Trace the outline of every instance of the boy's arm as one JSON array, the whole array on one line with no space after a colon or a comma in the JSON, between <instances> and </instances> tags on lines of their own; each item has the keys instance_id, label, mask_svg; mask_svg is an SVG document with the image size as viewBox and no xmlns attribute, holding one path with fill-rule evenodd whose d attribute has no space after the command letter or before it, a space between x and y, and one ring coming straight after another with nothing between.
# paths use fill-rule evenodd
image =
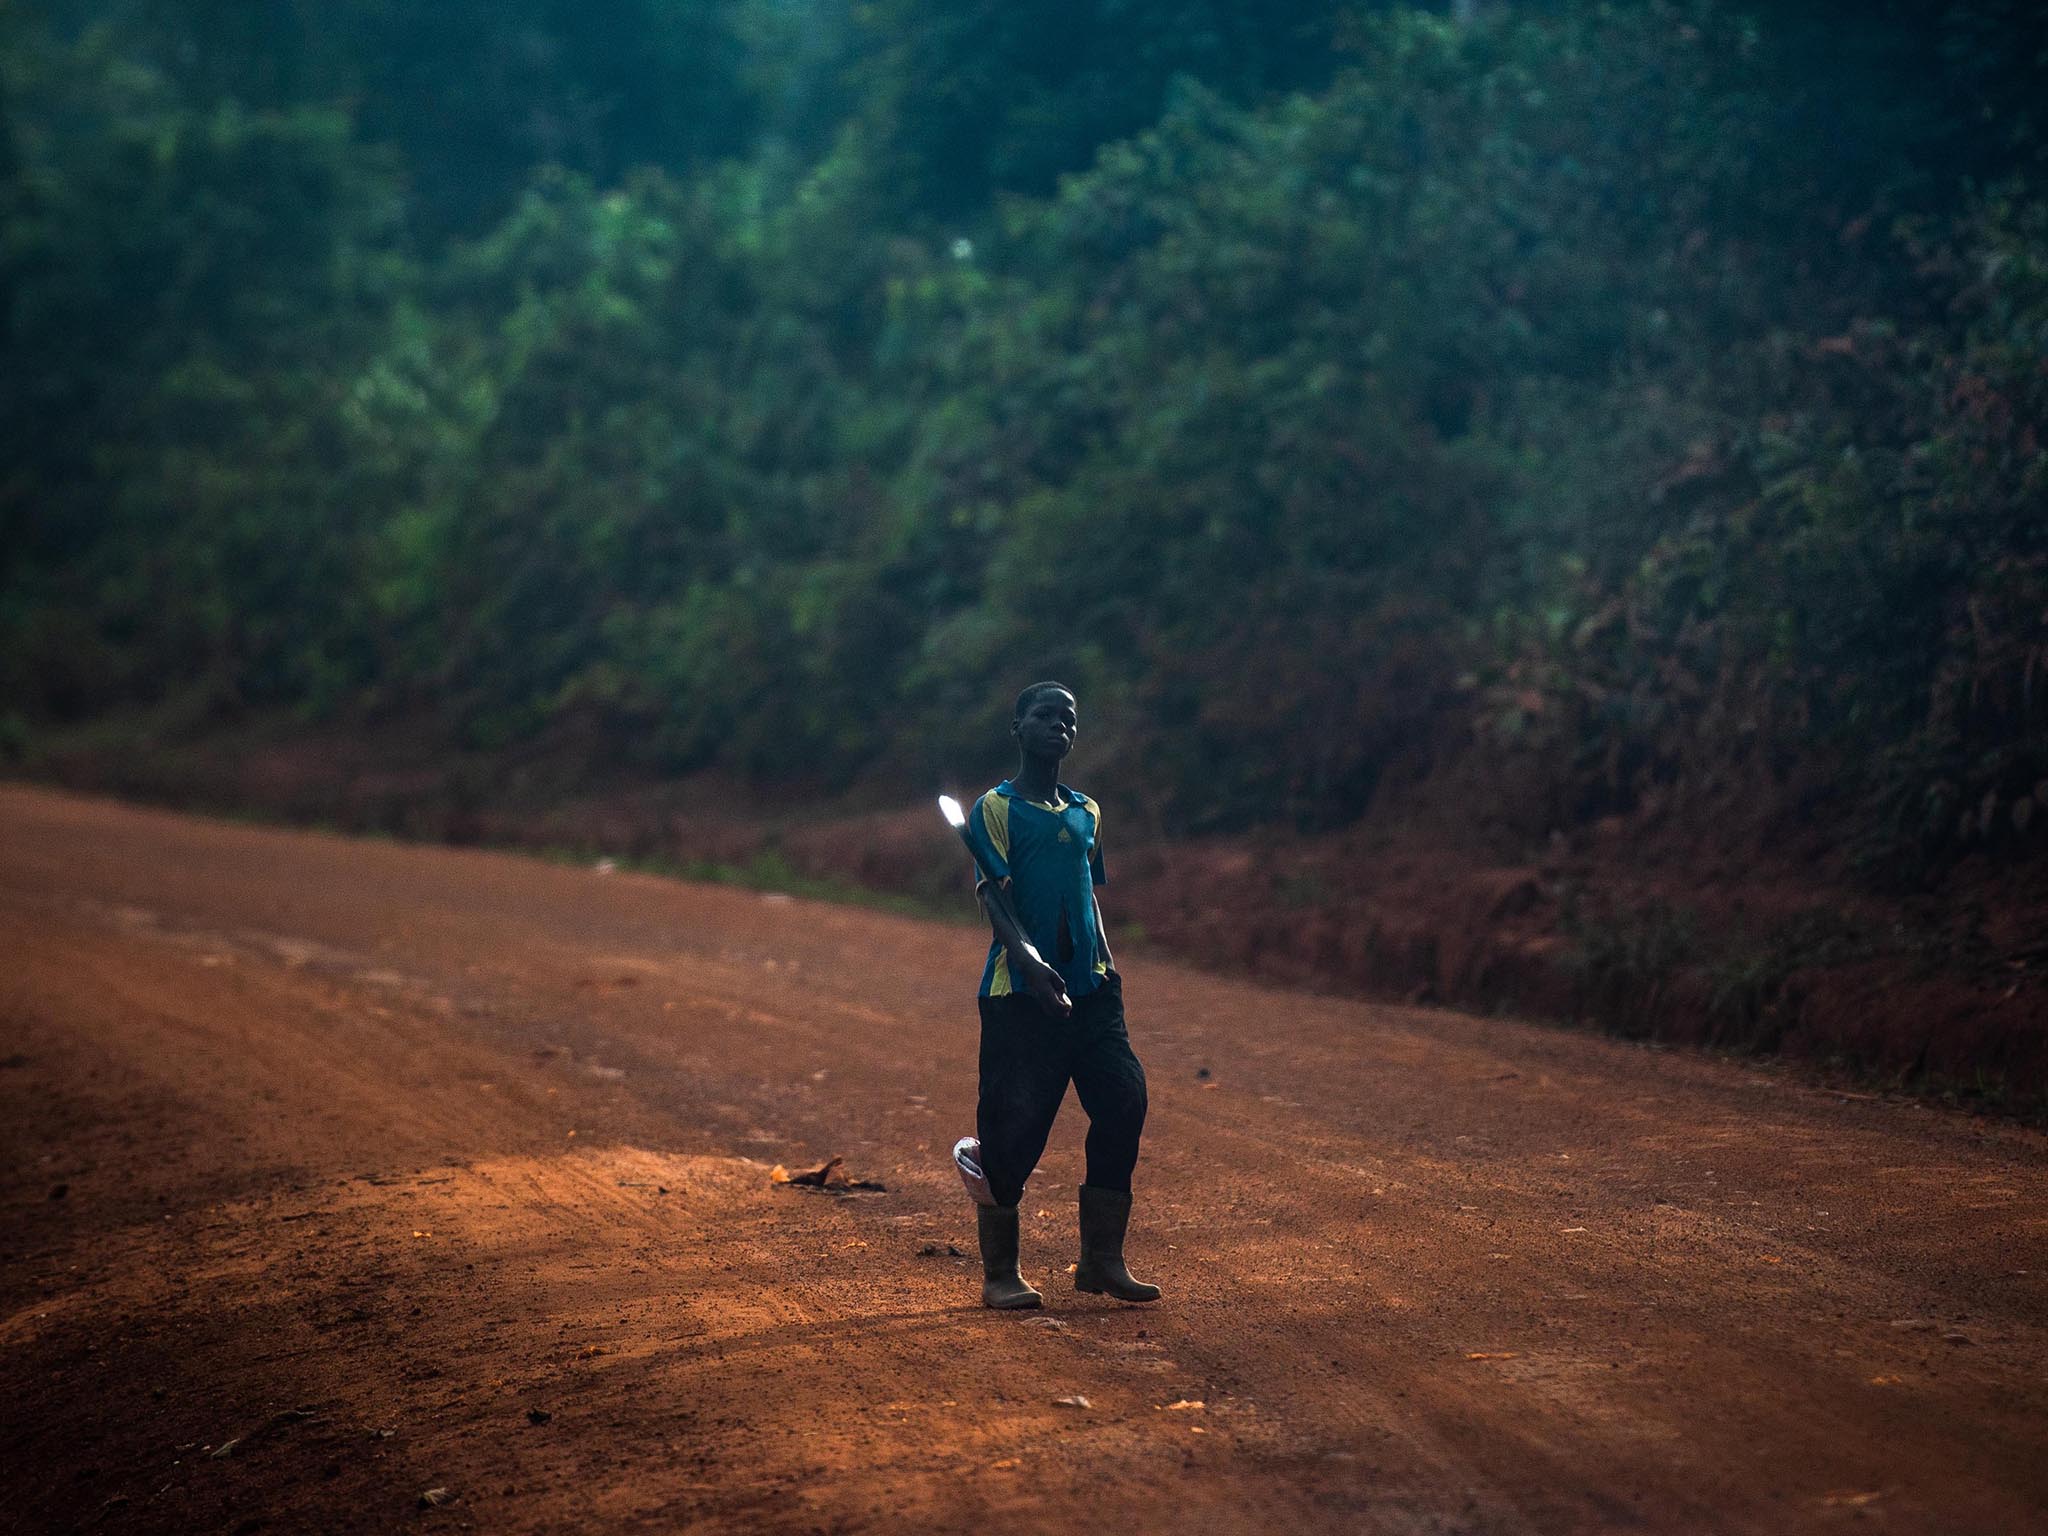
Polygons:
<instances>
[{"instance_id":1,"label":"boy's arm","mask_svg":"<svg viewBox=\"0 0 2048 1536\"><path fill-rule=\"evenodd\" d=\"M1096 808L1095 834L1089 856L1090 894L1094 909L1096 941L1107 970L1114 972L1116 968L1114 958L1110 949L1099 900L1099 888L1107 882L1102 849L1100 813Z\"/></svg>"},{"instance_id":2,"label":"boy's arm","mask_svg":"<svg viewBox=\"0 0 2048 1536\"><path fill-rule=\"evenodd\" d=\"M1007 950L1012 973L1023 983L1026 990L1051 1014L1063 1018L1071 1014L1073 1005L1058 972L1046 963L1025 936L1008 891L1008 882L992 883L985 879L977 883L977 897L997 939Z\"/></svg>"}]
</instances>

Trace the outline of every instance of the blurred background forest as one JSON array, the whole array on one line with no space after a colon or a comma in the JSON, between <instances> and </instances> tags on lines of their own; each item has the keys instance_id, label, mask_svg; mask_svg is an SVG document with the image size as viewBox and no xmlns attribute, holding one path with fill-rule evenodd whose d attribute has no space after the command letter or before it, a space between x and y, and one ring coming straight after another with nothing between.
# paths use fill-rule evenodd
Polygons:
<instances>
[{"instance_id":1,"label":"blurred background forest","mask_svg":"<svg viewBox=\"0 0 2048 1536\"><path fill-rule=\"evenodd\" d=\"M1391 805L1429 806L1505 856L1678 804L1698 827L1731 815L1755 838L1818 837L1868 890L1926 890L1963 860L2038 861L2048 830L2048 23L2031 0L1402 4L928 0L331 0L47 0L0 10L0 746L20 760L119 719L198 739L255 718L359 736L426 728L475 762L551 752L655 777L907 798L1001 768L1003 711L1019 682L1053 674L1081 690L1090 782L1145 836L1337 835Z\"/></svg>"}]
</instances>

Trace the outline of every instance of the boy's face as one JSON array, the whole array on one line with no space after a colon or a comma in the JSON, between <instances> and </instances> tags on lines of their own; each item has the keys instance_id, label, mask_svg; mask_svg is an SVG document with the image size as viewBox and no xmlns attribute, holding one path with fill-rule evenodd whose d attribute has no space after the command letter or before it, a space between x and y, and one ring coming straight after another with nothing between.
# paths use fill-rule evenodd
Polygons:
<instances>
[{"instance_id":1,"label":"boy's face","mask_svg":"<svg viewBox=\"0 0 2048 1536\"><path fill-rule=\"evenodd\" d=\"M1023 713L1013 721L1012 731L1024 753L1038 758L1064 759L1072 749L1078 728L1076 699L1069 692L1055 690L1037 694Z\"/></svg>"}]
</instances>

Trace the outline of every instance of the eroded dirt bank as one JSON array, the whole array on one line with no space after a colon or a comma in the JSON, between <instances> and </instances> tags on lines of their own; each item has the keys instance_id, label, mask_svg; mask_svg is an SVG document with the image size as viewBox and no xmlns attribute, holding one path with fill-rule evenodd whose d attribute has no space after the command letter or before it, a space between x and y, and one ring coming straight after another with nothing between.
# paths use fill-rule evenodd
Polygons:
<instances>
[{"instance_id":1,"label":"eroded dirt bank","mask_svg":"<svg viewBox=\"0 0 2048 1536\"><path fill-rule=\"evenodd\" d=\"M1027 1263L1054 1303L1041 1318L998 1317L975 1306L970 1213L943 1155L972 1117L972 932L837 908L486 855L257 830L0 787L0 1363L10 1518L26 1530L934 1530L1752 1531L2026 1532L2048 1512L2048 1141L2032 1131L1800 1086L1782 1075L1493 1020L1292 995L1132 960L1132 1027L1154 1089L1133 1265L1169 1285L1163 1305L1131 1310L1065 1291L1081 1125L1071 1106L1027 1202ZM840 1200L771 1185L767 1169L836 1154L889 1191Z\"/></svg>"},{"instance_id":2,"label":"eroded dirt bank","mask_svg":"<svg viewBox=\"0 0 2048 1536\"><path fill-rule=\"evenodd\" d=\"M1194 841L1147 837L1112 800L1110 838L1122 931L1213 972L1382 1000L1422 1001L1596 1028L1622 1037L1784 1058L1822 1076L2048 1122L2048 862L1985 847L1928 885L1888 884L1815 820L1787 817L1776 792L1731 787L1688 801L1652 794L1631 813L1543 835L1499 824L1500 789L1483 764L1461 759L1437 779L1384 788L1360 823L1308 837L1272 827ZM539 744L523 757L459 752L435 735L311 733L300 723L271 721L227 733L117 734L46 752L35 771L56 784L186 809L218 810L428 841L610 857L752 883L904 897L926 910L958 913L964 905L961 858L925 800L905 807L892 783L888 810L837 789L769 794L710 776L648 781L591 760L589 743Z\"/></svg>"}]
</instances>

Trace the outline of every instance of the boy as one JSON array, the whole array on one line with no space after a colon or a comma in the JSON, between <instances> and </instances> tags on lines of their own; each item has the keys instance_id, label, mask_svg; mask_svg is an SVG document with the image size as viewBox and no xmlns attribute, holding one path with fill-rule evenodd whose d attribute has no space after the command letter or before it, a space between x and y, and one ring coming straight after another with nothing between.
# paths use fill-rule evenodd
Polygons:
<instances>
[{"instance_id":1,"label":"boy","mask_svg":"<svg viewBox=\"0 0 2048 1536\"><path fill-rule=\"evenodd\" d=\"M1078 733L1076 696L1060 683L1044 682L1027 687L1017 698L1010 731L1020 749L1018 773L979 798L967 817L967 833L983 865L1009 898L991 902L984 882L976 890L994 933L980 988L979 1159L994 1205L976 1205L986 1306L1001 1309L1036 1308L1043 1300L1019 1273L1019 1199L1044 1147L1070 1080L1091 1123L1086 1140L1087 1180L1079 1189L1080 1258L1075 1270L1075 1289L1135 1302L1156 1300L1161 1290L1132 1278L1122 1258L1134 1170L1147 1104L1145 1075L1126 1037L1121 986L1103 930L1094 888L1104 882L1097 804L1056 777Z\"/></svg>"}]
</instances>

